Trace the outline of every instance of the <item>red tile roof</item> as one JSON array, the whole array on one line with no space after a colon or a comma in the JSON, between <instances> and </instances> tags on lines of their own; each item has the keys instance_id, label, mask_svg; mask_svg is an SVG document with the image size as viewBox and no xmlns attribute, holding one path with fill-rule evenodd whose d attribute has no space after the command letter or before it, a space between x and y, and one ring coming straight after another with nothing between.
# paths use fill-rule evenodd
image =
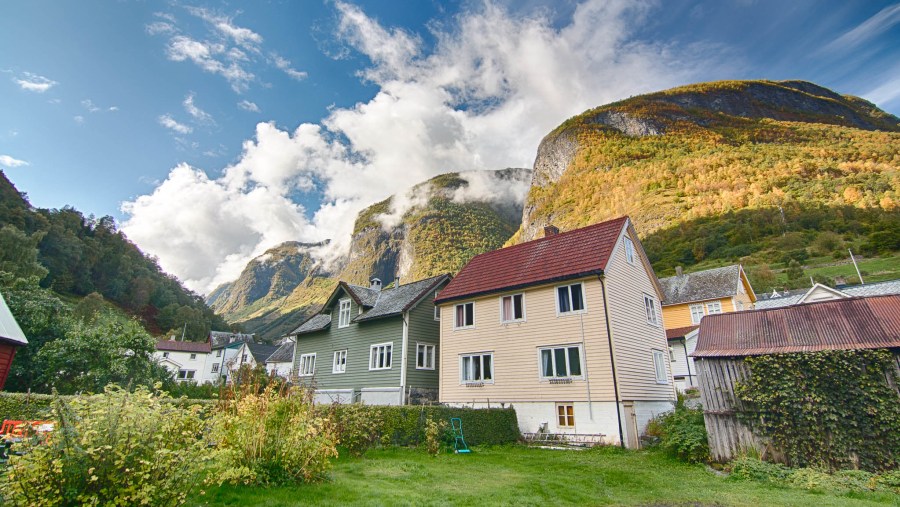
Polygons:
<instances>
[{"instance_id":1,"label":"red tile roof","mask_svg":"<svg viewBox=\"0 0 900 507\"><path fill-rule=\"evenodd\" d=\"M210 342L204 342L178 341L170 340L161 340L156 345L156 350L181 352L202 353L208 353L211 351Z\"/></svg>"},{"instance_id":2,"label":"red tile roof","mask_svg":"<svg viewBox=\"0 0 900 507\"><path fill-rule=\"evenodd\" d=\"M900 295L889 295L835 300L787 307L730 313L706 316L702 319L694 357L728 357L831 350L900 348Z\"/></svg>"},{"instance_id":3,"label":"red tile roof","mask_svg":"<svg viewBox=\"0 0 900 507\"><path fill-rule=\"evenodd\" d=\"M440 293L435 302L439 303L485 294L603 273L620 232L629 221L627 216L486 253L474 257Z\"/></svg>"},{"instance_id":4,"label":"red tile roof","mask_svg":"<svg viewBox=\"0 0 900 507\"><path fill-rule=\"evenodd\" d=\"M693 325L684 327L670 329L666 330L666 335L668 340L682 338L692 331L700 327L699 325Z\"/></svg>"}]
</instances>

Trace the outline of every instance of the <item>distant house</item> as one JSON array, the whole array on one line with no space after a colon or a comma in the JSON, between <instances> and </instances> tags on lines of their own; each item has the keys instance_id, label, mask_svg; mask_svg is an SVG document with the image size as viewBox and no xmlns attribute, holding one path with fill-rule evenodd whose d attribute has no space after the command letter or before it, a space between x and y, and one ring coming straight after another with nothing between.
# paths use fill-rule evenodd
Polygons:
<instances>
[{"instance_id":1,"label":"distant house","mask_svg":"<svg viewBox=\"0 0 900 507\"><path fill-rule=\"evenodd\" d=\"M554 226L545 227L545 237L475 256L437 296L440 313L440 402L450 405L484 407L512 404L516 409L520 430L525 433L582 434L601 435L605 442L639 447L639 435L653 416L671 410L675 398L659 301L663 293L629 218L625 217L562 233Z\"/></svg>"},{"instance_id":2,"label":"distant house","mask_svg":"<svg viewBox=\"0 0 900 507\"><path fill-rule=\"evenodd\" d=\"M265 366L267 359L280 347L276 345L257 343L250 341L243 342L239 341L225 346L224 350L227 356L224 360L224 369L227 381L231 381L233 373L245 365L253 369L257 366Z\"/></svg>"},{"instance_id":3,"label":"distant house","mask_svg":"<svg viewBox=\"0 0 900 507\"><path fill-rule=\"evenodd\" d=\"M214 382L220 382L228 379L228 370L226 367L237 353L243 343L254 341L254 334L248 334L217 331L211 331L209 335L209 340L211 347L210 358L206 373L207 377Z\"/></svg>"},{"instance_id":4,"label":"distant house","mask_svg":"<svg viewBox=\"0 0 900 507\"><path fill-rule=\"evenodd\" d=\"M171 339L157 342L154 356L158 362L168 369L176 381L183 382L204 383L215 380L206 375L210 352L210 342L179 341Z\"/></svg>"},{"instance_id":5,"label":"distant house","mask_svg":"<svg viewBox=\"0 0 900 507\"><path fill-rule=\"evenodd\" d=\"M312 316L290 334L296 338L293 372L300 383L315 388L317 402L358 402L389 405L415 404L437 400L439 333L437 318L433 302L436 294L450 279L450 275L442 275L383 289L380 280L374 277L369 288L341 282L328 299L320 312Z\"/></svg>"},{"instance_id":6,"label":"distant house","mask_svg":"<svg viewBox=\"0 0 900 507\"><path fill-rule=\"evenodd\" d=\"M292 371L295 346L295 342L293 338L286 338L281 344L265 361L266 370L271 375L279 376L286 379L290 377Z\"/></svg>"},{"instance_id":7,"label":"distant house","mask_svg":"<svg viewBox=\"0 0 900 507\"><path fill-rule=\"evenodd\" d=\"M0 390L2 390L9 373L17 348L27 345L28 341L22 330L13 316L1 293L0 295Z\"/></svg>"},{"instance_id":8,"label":"distant house","mask_svg":"<svg viewBox=\"0 0 900 507\"><path fill-rule=\"evenodd\" d=\"M664 294L662 306L672 370L676 388L681 391L698 385L696 368L690 356L696 345L697 333L701 320L704 316L753 309L757 298L741 265L732 265L719 268L684 274L679 266L676 276L660 279Z\"/></svg>"},{"instance_id":9,"label":"distant house","mask_svg":"<svg viewBox=\"0 0 900 507\"><path fill-rule=\"evenodd\" d=\"M762 449L763 443L735 414L749 410L735 397L734 386L748 377L749 371L743 360L749 356L832 350L889 349L894 353L894 367L900 376L900 294L868 297L843 298L814 303L719 315L703 319L693 357L699 373L701 398L712 457L722 462L754 447Z\"/></svg>"},{"instance_id":10,"label":"distant house","mask_svg":"<svg viewBox=\"0 0 900 507\"><path fill-rule=\"evenodd\" d=\"M809 289L805 289L778 293L759 299L756 304L756 309L775 308L801 304L854 297L861 297L883 295L900 294L900 279L887 281L834 288L818 283Z\"/></svg>"}]
</instances>

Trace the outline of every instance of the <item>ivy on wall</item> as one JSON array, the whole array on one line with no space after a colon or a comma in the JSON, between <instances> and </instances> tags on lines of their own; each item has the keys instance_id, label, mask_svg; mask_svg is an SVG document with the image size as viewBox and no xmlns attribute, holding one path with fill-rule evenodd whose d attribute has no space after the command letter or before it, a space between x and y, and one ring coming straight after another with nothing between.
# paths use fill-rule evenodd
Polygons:
<instances>
[{"instance_id":1,"label":"ivy on wall","mask_svg":"<svg viewBox=\"0 0 900 507\"><path fill-rule=\"evenodd\" d=\"M900 465L900 397L897 390L898 380L891 352L887 350L848 350L808 353L777 354L746 358L751 374L747 380L736 385L735 394L753 409L738 415L758 434L769 439L775 448L783 454L790 465L831 469L856 468L874 471L896 468Z\"/></svg>"}]
</instances>

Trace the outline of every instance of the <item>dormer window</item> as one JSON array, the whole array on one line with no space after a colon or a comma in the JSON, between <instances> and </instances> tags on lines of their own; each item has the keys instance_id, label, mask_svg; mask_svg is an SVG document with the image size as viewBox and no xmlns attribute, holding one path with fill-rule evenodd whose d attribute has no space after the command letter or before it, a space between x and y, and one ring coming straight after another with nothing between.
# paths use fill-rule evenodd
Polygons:
<instances>
[{"instance_id":1,"label":"dormer window","mask_svg":"<svg viewBox=\"0 0 900 507\"><path fill-rule=\"evenodd\" d=\"M630 264L634 264L635 254L633 241L627 236L623 238L626 261Z\"/></svg>"},{"instance_id":2,"label":"dormer window","mask_svg":"<svg viewBox=\"0 0 900 507\"><path fill-rule=\"evenodd\" d=\"M341 299L339 305L339 312L338 327L341 328L348 327L350 322L351 310L351 299Z\"/></svg>"}]
</instances>

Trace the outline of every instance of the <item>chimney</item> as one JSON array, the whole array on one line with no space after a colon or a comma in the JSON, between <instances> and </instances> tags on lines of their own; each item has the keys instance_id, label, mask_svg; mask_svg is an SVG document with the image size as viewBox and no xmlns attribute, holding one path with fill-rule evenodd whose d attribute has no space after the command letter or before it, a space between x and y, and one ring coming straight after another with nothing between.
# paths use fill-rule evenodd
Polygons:
<instances>
[{"instance_id":1,"label":"chimney","mask_svg":"<svg viewBox=\"0 0 900 507\"><path fill-rule=\"evenodd\" d=\"M400 286L400 278L401 277L397 276L394 281L394 288L396 288Z\"/></svg>"},{"instance_id":2,"label":"chimney","mask_svg":"<svg viewBox=\"0 0 900 507\"><path fill-rule=\"evenodd\" d=\"M680 276L679 277L683 275L683 268L680 266L676 266L675 270L676 272L676 276Z\"/></svg>"},{"instance_id":3,"label":"chimney","mask_svg":"<svg viewBox=\"0 0 900 507\"><path fill-rule=\"evenodd\" d=\"M559 228L553 225L546 225L544 228L544 236L547 237L553 236L559 234Z\"/></svg>"},{"instance_id":4,"label":"chimney","mask_svg":"<svg viewBox=\"0 0 900 507\"><path fill-rule=\"evenodd\" d=\"M370 279L370 289L377 290L375 291L380 291L382 287L382 283L380 279L376 277L374 277Z\"/></svg>"}]
</instances>

